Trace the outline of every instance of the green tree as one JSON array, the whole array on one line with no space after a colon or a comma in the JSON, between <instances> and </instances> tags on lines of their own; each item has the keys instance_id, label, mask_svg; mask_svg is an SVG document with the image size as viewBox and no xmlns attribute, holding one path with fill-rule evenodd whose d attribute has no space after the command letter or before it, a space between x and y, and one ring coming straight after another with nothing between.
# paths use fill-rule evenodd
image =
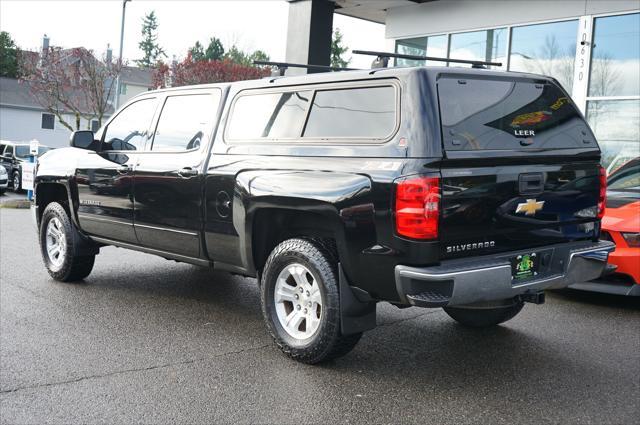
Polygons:
<instances>
[{"instance_id":1,"label":"green tree","mask_svg":"<svg viewBox=\"0 0 640 425\"><path fill-rule=\"evenodd\" d=\"M252 65L254 61L269 61L270 59L269 55L268 55L264 52L260 50L256 50L251 54L250 59Z\"/></svg>"},{"instance_id":2,"label":"green tree","mask_svg":"<svg viewBox=\"0 0 640 425\"><path fill-rule=\"evenodd\" d=\"M166 53L159 45L157 39L158 22L154 11L152 11L143 18L141 33L143 38L139 43L139 48L143 51L144 55L143 58L135 61L139 67L145 68L149 68L156 65L158 61L162 56L167 57Z\"/></svg>"},{"instance_id":3,"label":"green tree","mask_svg":"<svg viewBox=\"0 0 640 425\"><path fill-rule=\"evenodd\" d=\"M217 37L211 37L209 44L206 49L205 54L205 58L208 60L219 60L223 59L225 51L222 42Z\"/></svg>"},{"instance_id":4,"label":"green tree","mask_svg":"<svg viewBox=\"0 0 640 425\"><path fill-rule=\"evenodd\" d=\"M235 63L245 66L247 66L251 64L250 56L241 50L235 45L234 45L225 53L224 58L230 60Z\"/></svg>"},{"instance_id":5,"label":"green tree","mask_svg":"<svg viewBox=\"0 0 640 425\"><path fill-rule=\"evenodd\" d=\"M18 67L18 50L9 33L3 30L0 34L0 76L5 77L16 78L19 76Z\"/></svg>"},{"instance_id":6,"label":"green tree","mask_svg":"<svg viewBox=\"0 0 640 425\"><path fill-rule=\"evenodd\" d=\"M203 46L202 45L199 41L196 41L195 45L191 48L189 50L189 54L190 52L193 61L201 61L205 59L205 55Z\"/></svg>"},{"instance_id":7,"label":"green tree","mask_svg":"<svg viewBox=\"0 0 640 425\"><path fill-rule=\"evenodd\" d=\"M344 59L343 56L348 50L348 47L343 45L343 40L342 42L343 35L338 27L336 28L333 34L331 46L331 66L336 67L347 67L352 59Z\"/></svg>"}]
</instances>

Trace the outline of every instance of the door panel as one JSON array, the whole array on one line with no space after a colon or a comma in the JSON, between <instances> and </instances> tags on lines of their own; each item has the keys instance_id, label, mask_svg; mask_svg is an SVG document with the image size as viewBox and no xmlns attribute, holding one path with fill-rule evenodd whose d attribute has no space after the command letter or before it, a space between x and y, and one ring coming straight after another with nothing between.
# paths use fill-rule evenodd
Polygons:
<instances>
[{"instance_id":1,"label":"door panel","mask_svg":"<svg viewBox=\"0 0 640 425\"><path fill-rule=\"evenodd\" d=\"M201 234L203 226L202 181L202 171L215 123L221 91L217 89L196 94L167 96L154 135L151 151L141 155L134 174L135 209L134 226L140 242L145 246L191 257L204 257L204 251L201 246Z\"/></svg>"},{"instance_id":2,"label":"door panel","mask_svg":"<svg viewBox=\"0 0 640 425\"><path fill-rule=\"evenodd\" d=\"M101 136L99 152L88 156L82 167L76 170L76 180L78 187L79 203L78 216L81 228L89 234L125 242L138 243L133 226L133 170L140 151L144 150L157 104L156 98L148 98L131 103L119 112L114 119L109 122Z\"/></svg>"},{"instance_id":3,"label":"door panel","mask_svg":"<svg viewBox=\"0 0 640 425\"><path fill-rule=\"evenodd\" d=\"M128 155L116 153L103 153L87 156L86 166L76 170L76 178L79 198L78 217L81 228L89 234L126 242L137 242L133 228L133 212L132 169L136 155Z\"/></svg>"}]
</instances>

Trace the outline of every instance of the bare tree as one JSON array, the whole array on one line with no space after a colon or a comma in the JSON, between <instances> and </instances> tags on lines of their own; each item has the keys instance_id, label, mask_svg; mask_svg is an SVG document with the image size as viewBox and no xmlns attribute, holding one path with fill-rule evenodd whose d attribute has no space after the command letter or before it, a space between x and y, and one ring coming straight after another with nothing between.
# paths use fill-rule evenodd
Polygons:
<instances>
[{"instance_id":1,"label":"bare tree","mask_svg":"<svg viewBox=\"0 0 640 425\"><path fill-rule=\"evenodd\" d=\"M80 129L81 117L89 121L96 119L100 125L110 106L110 102L115 89L115 80L121 69L121 65L106 58L99 60L94 56L92 51L83 48L63 49L56 47L51 47L40 54L31 52L21 55L20 71L22 80L28 85L31 93L40 105L55 116L62 125L71 131ZM75 117L75 123L70 123L64 115L71 115Z\"/></svg>"}]
</instances>

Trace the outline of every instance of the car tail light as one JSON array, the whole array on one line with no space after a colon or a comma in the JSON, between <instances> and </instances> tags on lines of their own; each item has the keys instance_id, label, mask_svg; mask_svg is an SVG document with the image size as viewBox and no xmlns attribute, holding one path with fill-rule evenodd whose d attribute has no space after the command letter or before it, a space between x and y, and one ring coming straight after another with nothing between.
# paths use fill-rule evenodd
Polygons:
<instances>
[{"instance_id":1,"label":"car tail light","mask_svg":"<svg viewBox=\"0 0 640 425\"><path fill-rule=\"evenodd\" d=\"M598 213L597 217L600 218L604 217L606 206L606 200L607 180L606 171L601 165L599 168L599 190L598 209Z\"/></svg>"},{"instance_id":2,"label":"car tail light","mask_svg":"<svg viewBox=\"0 0 640 425\"><path fill-rule=\"evenodd\" d=\"M629 247L631 247L635 248L640 247L640 233L636 232L637 233L622 233L622 235L626 242Z\"/></svg>"},{"instance_id":3,"label":"car tail light","mask_svg":"<svg viewBox=\"0 0 640 425\"><path fill-rule=\"evenodd\" d=\"M438 237L438 229L440 202L440 186L439 177L431 177L422 176L418 177L409 177L396 181L395 214L396 231L398 235L416 239L434 239Z\"/></svg>"}]
</instances>

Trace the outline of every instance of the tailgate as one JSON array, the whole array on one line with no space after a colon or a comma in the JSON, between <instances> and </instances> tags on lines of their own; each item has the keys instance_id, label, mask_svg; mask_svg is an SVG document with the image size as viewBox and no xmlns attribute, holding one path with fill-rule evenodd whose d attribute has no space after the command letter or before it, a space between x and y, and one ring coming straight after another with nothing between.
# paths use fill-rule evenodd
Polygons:
<instances>
[{"instance_id":1,"label":"tailgate","mask_svg":"<svg viewBox=\"0 0 640 425\"><path fill-rule=\"evenodd\" d=\"M596 237L596 220L599 191L599 167L597 162L550 165L516 165L491 167L442 168L442 196L441 239L444 258L448 258L514 250Z\"/></svg>"}]
</instances>

